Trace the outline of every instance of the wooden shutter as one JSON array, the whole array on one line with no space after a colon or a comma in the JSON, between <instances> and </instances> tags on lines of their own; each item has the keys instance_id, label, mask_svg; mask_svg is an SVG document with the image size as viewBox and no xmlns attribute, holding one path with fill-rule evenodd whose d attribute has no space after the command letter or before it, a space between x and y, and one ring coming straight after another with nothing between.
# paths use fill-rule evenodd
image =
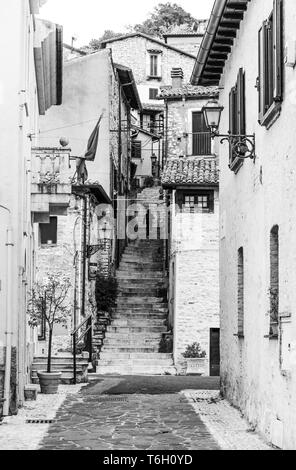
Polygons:
<instances>
[{"instance_id":1,"label":"wooden shutter","mask_svg":"<svg viewBox=\"0 0 296 470\"><path fill-rule=\"evenodd\" d=\"M274 0L273 19L273 36L274 58L274 86L273 97L275 101L282 101L283 75L283 19L282 0Z\"/></svg>"},{"instance_id":2,"label":"wooden shutter","mask_svg":"<svg viewBox=\"0 0 296 470\"><path fill-rule=\"evenodd\" d=\"M209 212L214 212L214 191L210 191L209 194Z\"/></svg>"},{"instance_id":3,"label":"wooden shutter","mask_svg":"<svg viewBox=\"0 0 296 470\"><path fill-rule=\"evenodd\" d=\"M233 88L232 88L230 93L229 96L229 130L230 134L235 134L237 133L236 124L237 123L236 118L236 91L235 87ZM230 143L229 145L229 152L230 164L232 164L233 160L233 155Z\"/></svg>"},{"instance_id":4,"label":"wooden shutter","mask_svg":"<svg viewBox=\"0 0 296 470\"><path fill-rule=\"evenodd\" d=\"M180 192L181 191L176 191L176 197L175 202L176 200L176 205L179 206L179 209L182 210L183 205L185 202L185 197L184 193Z\"/></svg>"},{"instance_id":5,"label":"wooden shutter","mask_svg":"<svg viewBox=\"0 0 296 470\"><path fill-rule=\"evenodd\" d=\"M237 125L238 133L244 135L246 132L246 121L245 117L246 113L245 108L245 74L242 68L239 71L237 82L237 121L238 119Z\"/></svg>"},{"instance_id":6,"label":"wooden shutter","mask_svg":"<svg viewBox=\"0 0 296 470\"><path fill-rule=\"evenodd\" d=\"M259 74L258 79L258 94L259 110L259 114L258 118L260 124L261 123L263 119L264 113L264 105L265 107L264 100L264 25L260 29L258 33L258 70Z\"/></svg>"}]
</instances>

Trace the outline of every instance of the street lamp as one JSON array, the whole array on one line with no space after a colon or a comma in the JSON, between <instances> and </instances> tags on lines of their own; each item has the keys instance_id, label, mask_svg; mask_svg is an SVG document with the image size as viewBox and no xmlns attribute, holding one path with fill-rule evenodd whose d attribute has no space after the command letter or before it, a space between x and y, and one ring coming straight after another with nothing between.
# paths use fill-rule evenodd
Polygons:
<instances>
[{"instance_id":1,"label":"street lamp","mask_svg":"<svg viewBox=\"0 0 296 470\"><path fill-rule=\"evenodd\" d=\"M100 226L99 231L99 237L101 241L102 239L104 243L104 247L106 247L107 241L110 240L111 236L112 229L108 226L107 222L105 222L103 226Z\"/></svg>"},{"instance_id":2,"label":"street lamp","mask_svg":"<svg viewBox=\"0 0 296 470\"><path fill-rule=\"evenodd\" d=\"M255 134L251 135L235 134L227 133L229 134L219 134L219 128L221 119L221 115L225 107L220 106L217 100L211 99L202 109L206 125L210 129L211 133L211 138L213 139L217 137L221 139L222 145L226 140L230 145L233 156L244 159L250 158L253 159L255 158Z\"/></svg>"},{"instance_id":3,"label":"street lamp","mask_svg":"<svg viewBox=\"0 0 296 470\"><path fill-rule=\"evenodd\" d=\"M106 248L107 244L107 240L108 242L111 238L112 230L108 225L106 221L103 226L100 226L98 230L99 234L99 240L104 243L102 243L95 245L88 245L87 250L87 257L90 258L97 253L103 248Z\"/></svg>"}]
</instances>

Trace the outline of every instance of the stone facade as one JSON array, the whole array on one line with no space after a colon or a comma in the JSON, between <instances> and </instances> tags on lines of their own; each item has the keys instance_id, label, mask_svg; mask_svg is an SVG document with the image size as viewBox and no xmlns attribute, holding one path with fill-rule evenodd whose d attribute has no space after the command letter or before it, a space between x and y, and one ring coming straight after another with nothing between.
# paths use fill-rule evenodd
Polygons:
<instances>
[{"instance_id":1,"label":"stone facade","mask_svg":"<svg viewBox=\"0 0 296 470\"><path fill-rule=\"evenodd\" d=\"M178 213L178 209L175 205L172 210L172 220L170 242L170 319L174 332L174 358L177 369L182 370L183 354L187 346L195 342L200 343L202 348L206 353L205 373L210 376L210 328L220 328L219 313L219 237L218 233L219 221L219 193L216 189L214 201L214 212L210 214L198 214ZM173 198L175 198L179 191L174 191ZM199 191L197 186L194 191Z\"/></svg>"},{"instance_id":2,"label":"stone facade","mask_svg":"<svg viewBox=\"0 0 296 470\"><path fill-rule=\"evenodd\" d=\"M248 134L256 133L256 161L246 160L237 173L229 170L229 151L227 145L220 147L220 204L221 208L220 231L221 256L220 261L221 309L221 372L223 392L271 442L282 449L296 449L296 341L296 321L295 316L296 294L295 286L296 256L295 234L296 214L295 141L294 137L296 128L295 109L295 36L296 2L284 1L283 22L285 53L283 84L284 92L281 113L268 130L258 123L258 92L254 85L258 76L258 32L264 22L271 14L274 4L273 0L248 2L248 7L226 64L221 81L220 104L226 108L221 120L220 133L227 133L229 129L229 92L236 82L239 69L243 67L245 74L246 129ZM271 230L279 226L279 337L270 337L270 300L269 292L272 282L270 261L272 247L270 241ZM244 251L244 337L238 337L237 260L238 251L242 246Z\"/></svg>"},{"instance_id":3,"label":"stone facade","mask_svg":"<svg viewBox=\"0 0 296 470\"><path fill-rule=\"evenodd\" d=\"M169 289L170 305L169 320L174 332L174 359L177 370L181 373L184 361L183 354L187 346L195 342L199 343L206 353L205 374L210 376L210 333L212 328L219 329L219 197L218 184L219 178L216 171L216 158L213 152L214 147L210 148L207 156L197 155L193 156L192 115L193 111L200 111L208 100L207 96L193 99L186 96L185 91L183 97L166 99L168 112L167 117L167 162L162 179L163 185L170 195L171 207L169 238L169 257L170 285ZM214 193L213 211L209 213L181 213L179 204L185 194L195 195L206 188ZM172 171L171 162L176 161L177 170ZM177 161L183 161L183 166L177 166ZM207 166L207 171L201 170Z\"/></svg>"},{"instance_id":4,"label":"stone facade","mask_svg":"<svg viewBox=\"0 0 296 470\"><path fill-rule=\"evenodd\" d=\"M149 88L156 88L160 89L161 86L167 85L171 82L170 73L173 67L179 67L183 69L185 82L189 83L196 57L180 50L169 47L165 44L141 35L127 35L126 37L116 41L105 43L105 47L112 49L113 60L117 63L124 64L132 69L138 86L141 100L144 103L152 102L149 99ZM160 78L154 79L149 77L149 51L157 50L161 57L160 62ZM159 101L155 101L155 104L159 104Z\"/></svg>"}]
</instances>

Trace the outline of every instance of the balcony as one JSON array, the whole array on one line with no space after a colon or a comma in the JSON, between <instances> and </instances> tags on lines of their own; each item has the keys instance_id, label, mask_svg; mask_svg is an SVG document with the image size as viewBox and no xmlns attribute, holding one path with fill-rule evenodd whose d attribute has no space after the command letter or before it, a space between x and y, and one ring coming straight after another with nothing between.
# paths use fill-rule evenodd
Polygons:
<instances>
[{"instance_id":1,"label":"balcony","mask_svg":"<svg viewBox=\"0 0 296 470\"><path fill-rule=\"evenodd\" d=\"M71 168L70 153L70 149L48 148L32 148L32 155L31 184L31 210L34 222L49 223L49 217L55 215L67 215L67 210L69 206L72 189L72 181L76 170L75 161Z\"/></svg>"}]
</instances>

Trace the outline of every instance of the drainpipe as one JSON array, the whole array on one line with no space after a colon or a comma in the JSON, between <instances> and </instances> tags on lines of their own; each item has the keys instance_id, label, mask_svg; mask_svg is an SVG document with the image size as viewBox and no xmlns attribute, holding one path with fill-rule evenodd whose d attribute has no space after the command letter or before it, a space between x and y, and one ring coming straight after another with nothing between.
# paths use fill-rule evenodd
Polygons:
<instances>
[{"instance_id":1,"label":"drainpipe","mask_svg":"<svg viewBox=\"0 0 296 470\"><path fill-rule=\"evenodd\" d=\"M11 362L12 334L12 304L12 250L14 245L13 242L13 230L11 224L11 211L7 207L0 205L0 209L1 208L5 210L9 213L9 223L7 227L7 232L6 249L7 253L6 276L7 282L6 305L6 347L5 372L4 391L4 395L3 416L9 416L10 394L11 366Z\"/></svg>"}]
</instances>

